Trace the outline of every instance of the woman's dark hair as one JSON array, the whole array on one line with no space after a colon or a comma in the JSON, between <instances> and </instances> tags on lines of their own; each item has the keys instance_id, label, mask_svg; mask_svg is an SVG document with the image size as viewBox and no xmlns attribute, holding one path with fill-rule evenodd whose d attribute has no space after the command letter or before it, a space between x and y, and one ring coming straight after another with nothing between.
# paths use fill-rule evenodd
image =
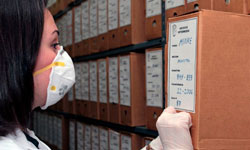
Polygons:
<instances>
[{"instance_id":1,"label":"woman's dark hair","mask_svg":"<svg viewBox=\"0 0 250 150\"><path fill-rule=\"evenodd\" d=\"M18 128L24 129L28 126L34 98L34 92L33 73L40 46L43 31L44 19L44 11L46 4L46 0L0 0L0 136L5 136L8 134L13 133Z\"/></svg>"}]
</instances>

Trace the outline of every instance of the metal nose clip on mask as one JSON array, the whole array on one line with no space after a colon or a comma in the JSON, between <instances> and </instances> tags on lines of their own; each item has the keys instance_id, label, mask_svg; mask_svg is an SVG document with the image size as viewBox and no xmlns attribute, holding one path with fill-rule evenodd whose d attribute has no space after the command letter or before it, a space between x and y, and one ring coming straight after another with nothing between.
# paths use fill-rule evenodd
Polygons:
<instances>
[{"instance_id":1,"label":"metal nose clip on mask","mask_svg":"<svg viewBox=\"0 0 250 150\"><path fill-rule=\"evenodd\" d=\"M61 48L58 52L57 55L53 61L50 65L37 71L32 75L35 76L39 74L40 74L49 69L52 68L52 70L50 74L50 78L49 83L47 90L47 95L46 104L40 108L43 109L48 109L46 108L56 103L61 99L62 99L67 92L68 92L75 82L75 73L74 66L72 60L66 51L64 51L62 45Z\"/></svg>"}]
</instances>

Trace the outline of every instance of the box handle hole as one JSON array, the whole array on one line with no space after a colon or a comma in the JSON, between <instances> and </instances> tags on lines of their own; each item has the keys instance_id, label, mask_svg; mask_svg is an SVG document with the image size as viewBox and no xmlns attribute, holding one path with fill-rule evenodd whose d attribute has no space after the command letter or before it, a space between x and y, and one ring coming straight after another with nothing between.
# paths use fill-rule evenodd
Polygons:
<instances>
[{"instance_id":1,"label":"box handle hole","mask_svg":"<svg viewBox=\"0 0 250 150\"><path fill-rule=\"evenodd\" d=\"M102 109L103 112L105 112L105 109Z\"/></svg>"},{"instance_id":2,"label":"box handle hole","mask_svg":"<svg viewBox=\"0 0 250 150\"><path fill-rule=\"evenodd\" d=\"M199 4L195 4L194 7L195 10L198 10L199 8Z\"/></svg>"},{"instance_id":3,"label":"box handle hole","mask_svg":"<svg viewBox=\"0 0 250 150\"><path fill-rule=\"evenodd\" d=\"M124 111L126 117L127 114L127 110Z\"/></svg>"},{"instance_id":4,"label":"box handle hole","mask_svg":"<svg viewBox=\"0 0 250 150\"><path fill-rule=\"evenodd\" d=\"M102 40L105 40L104 36L103 38L102 36Z\"/></svg>"},{"instance_id":5,"label":"box handle hole","mask_svg":"<svg viewBox=\"0 0 250 150\"><path fill-rule=\"evenodd\" d=\"M157 119L158 116L157 116L156 112L154 112L153 117L155 119Z\"/></svg>"},{"instance_id":6,"label":"box handle hole","mask_svg":"<svg viewBox=\"0 0 250 150\"><path fill-rule=\"evenodd\" d=\"M126 28L124 31L124 35L126 36L128 32Z\"/></svg>"},{"instance_id":7,"label":"box handle hole","mask_svg":"<svg viewBox=\"0 0 250 150\"><path fill-rule=\"evenodd\" d=\"M114 35L113 33L112 38L115 38L115 34Z\"/></svg>"},{"instance_id":8,"label":"box handle hole","mask_svg":"<svg viewBox=\"0 0 250 150\"><path fill-rule=\"evenodd\" d=\"M155 19L152 24L153 27L156 27L157 25L157 23Z\"/></svg>"},{"instance_id":9,"label":"box handle hole","mask_svg":"<svg viewBox=\"0 0 250 150\"><path fill-rule=\"evenodd\" d=\"M173 16L177 16L177 14L178 13L174 12Z\"/></svg>"}]
</instances>

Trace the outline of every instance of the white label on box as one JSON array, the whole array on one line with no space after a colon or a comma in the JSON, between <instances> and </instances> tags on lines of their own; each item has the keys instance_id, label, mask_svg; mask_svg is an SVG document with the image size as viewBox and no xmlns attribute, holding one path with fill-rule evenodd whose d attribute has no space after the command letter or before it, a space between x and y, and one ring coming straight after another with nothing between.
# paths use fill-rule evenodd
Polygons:
<instances>
[{"instance_id":1,"label":"white label on box","mask_svg":"<svg viewBox=\"0 0 250 150\"><path fill-rule=\"evenodd\" d=\"M122 135L121 138L121 150L132 150L132 145L131 142L132 144L131 137L130 136Z\"/></svg>"},{"instance_id":2,"label":"white label on box","mask_svg":"<svg viewBox=\"0 0 250 150\"><path fill-rule=\"evenodd\" d=\"M131 0L120 0L119 3L120 7L119 11L120 17L120 27L126 26L131 24Z\"/></svg>"},{"instance_id":3,"label":"white label on box","mask_svg":"<svg viewBox=\"0 0 250 150\"><path fill-rule=\"evenodd\" d=\"M66 37L67 39L67 43L66 41L67 45L65 46L72 45L72 11L73 10L67 12L67 33Z\"/></svg>"},{"instance_id":4,"label":"white label on box","mask_svg":"<svg viewBox=\"0 0 250 150\"><path fill-rule=\"evenodd\" d=\"M118 104L118 58L116 57L112 58L109 58L109 102L112 103Z\"/></svg>"},{"instance_id":5,"label":"white label on box","mask_svg":"<svg viewBox=\"0 0 250 150\"><path fill-rule=\"evenodd\" d=\"M97 102L97 62L91 62L89 63L90 67L90 100L96 102Z\"/></svg>"},{"instance_id":6,"label":"white label on box","mask_svg":"<svg viewBox=\"0 0 250 150\"><path fill-rule=\"evenodd\" d=\"M110 143L109 141L110 150L119 150L120 148L120 134L117 132L110 130L109 133L109 139Z\"/></svg>"},{"instance_id":7,"label":"white label on box","mask_svg":"<svg viewBox=\"0 0 250 150\"><path fill-rule=\"evenodd\" d=\"M118 28L118 0L109 0L108 3L108 18L109 22L108 25L109 30L113 30Z\"/></svg>"},{"instance_id":8,"label":"white label on box","mask_svg":"<svg viewBox=\"0 0 250 150\"><path fill-rule=\"evenodd\" d=\"M72 102L74 98L73 94L74 92L73 91L73 87L71 88L70 89L68 93L68 101L71 101Z\"/></svg>"},{"instance_id":9,"label":"white label on box","mask_svg":"<svg viewBox=\"0 0 250 150\"><path fill-rule=\"evenodd\" d=\"M175 22L171 22L169 25L169 43L168 52L169 50L168 59L169 59L168 64L168 105L174 107L178 110L182 110L195 113L195 105L196 83L196 60L197 38L197 23L198 17L193 18Z\"/></svg>"},{"instance_id":10,"label":"white label on box","mask_svg":"<svg viewBox=\"0 0 250 150\"><path fill-rule=\"evenodd\" d=\"M187 3L190 3L196 1L198 0L187 0Z\"/></svg>"},{"instance_id":11,"label":"white label on box","mask_svg":"<svg viewBox=\"0 0 250 150\"><path fill-rule=\"evenodd\" d=\"M88 1L84 1L84 3L83 1L81 5L82 17L82 40L85 40L89 38L89 3Z\"/></svg>"},{"instance_id":12,"label":"white label on box","mask_svg":"<svg viewBox=\"0 0 250 150\"><path fill-rule=\"evenodd\" d=\"M75 123L72 121L70 121L69 134L69 149L71 150L75 150Z\"/></svg>"},{"instance_id":13,"label":"white label on box","mask_svg":"<svg viewBox=\"0 0 250 150\"><path fill-rule=\"evenodd\" d=\"M96 30L98 30L97 25L97 0L89 0L90 4L90 37L96 37L98 35L98 31Z\"/></svg>"},{"instance_id":14,"label":"white label on box","mask_svg":"<svg viewBox=\"0 0 250 150\"><path fill-rule=\"evenodd\" d=\"M86 125L85 128L85 133L84 142L84 146L85 148L83 149L88 150L92 149L91 148L91 127Z\"/></svg>"},{"instance_id":15,"label":"white label on box","mask_svg":"<svg viewBox=\"0 0 250 150\"><path fill-rule=\"evenodd\" d=\"M82 74L81 78L81 82L82 80L81 85L82 88L81 93L82 91L81 96L84 101L85 100L89 100L89 64L87 63L81 63L81 76Z\"/></svg>"},{"instance_id":16,"label":"white label on box","mask_svg":"<svg viewBox=\"0 0 250 150\"><path fill-rule=\"evenodd\" d=\"M181 6L184 6L185 3L184 0L166 0L165 3L165 8L166 10L174 8Z\"/></svg>"},{"instance_id":17,"label":"white label on box","mask_svg":"<svg viewBox=\"0 0 250 150\"><path fill-rule=\"evenodd\" d=\"M75 6L74 12L75 10L74 19L75 33L75 43L77 43L81 41L82 40L81 33L81 6L77 6L76 8Z\"/></svg>"},{"instance_id":18,"label":"white label on box","mask_svg":"<svg viewBox=\"0 0 250 150\"><path fill-rule=\"evenodd\" d=\"M84 135L83 130L83 124L79 122L77 122L77 150L83 150L84 148L84 140L83 135L84 137L83 133Z\"/></svg>"},{"instance_id":19,"label":"white label on box","mask_svg":"<svg viewBox=\"0 0 250 150\"><path fill-rule=\"evenodd\" d=\"M152 17L158 15L162 14L161 13L161 0L146 0L146 18Z\"/></svg>"},{"instance_id":20,"label":"white label on box","mask_svg":"<svg viewBox=\"0 0 250 150\"><path fill-rule=\"evenodd\" d=\"M163 90L162 92L162 50L156 50L158 51L154 51L146 52L146 88L147 106L158 107L162 108L163 103L162 94Z\"/></svg>"},{"instance_id":21,"label":"white label on box","mask_svg":"<svg viewBox=\"0 0 250 150\"><path fill-rule=\"evenodd\" d=\"M75 71L75 82L76 80L75 85L75 98L78 100L82 99L81 94L81 81L82 83L81 79L82 81L81 76L81 65L79 63L75 63L74 65Z\"/></svg>"},{"instance_id":22,"label":"white label on box","mask_svg":"<svg viewBox=\"0 0 250 150\"><path fill-rule=\"evenodd\" d=\"M108 130L102 129L100 128L99 132L100 130L100 150L108 150Z\"/></svg>"},{"instance_id":23,"label":"white label on box","mask_svg":"<svg viewBox=\"0 0 250 150\"><path fill-rule=\"evenodd\" d=\"M99 66L98 64L99 68L99 98L101 103L107 103L107 79L106 60L102 60L104 61L99 61Z\"/></svg>"},{"instance_id":24,"label":"white label on box","mask_svg":"<svg viewBox=\"0 0 250 150\"><path fill-rule=\"evenodd\" d=\"M51 7L52 6L56 3L56 0L48 0L47 4L47 8Z\"/></svg>"},{"instance_id":25,"label":"white label on box","mask_svg":"<svg viewBox=\"0 0 250 150\"><path fill-rule=\"evenodd\" d=\"M99 34L103 34L107 32L108 28L107 11L107 0L99 0L98 3L98 24Z\"/></svg>"},{"instance_id":26,"label":"white label on box","mask_svg":"<svg viewBox=\"0 0 250 150\"><path fill-rule=\"evenodd\" d=\"M130 56L122 56L124 57L120 57L120 104L126 106L131 106L131 97L130 90L131 92L130 83L131 83L130 78Z\"/></svg>"},{"instance_id":27,"label":"white label on box","mask_svg":"<svg viewBox=\"0 0 250 150\"><path fill-rule=\"evenodd\" d=\"M58 146L60 150L62 149L62 119L58 118L56 119L58 120L57 123L58 123L57 126L57 131L58 129L57 133L58 133L57 137L54 137L57 138L58 141L57 142Z\"/></svg>"},{"instance_id":28,"label":"white label on box","mask_svg":"<svg viewBox=\"0 0 250 150\"><path fill-rule=\"evenodd\" d=\"M62 18L62 31L61 29L62 35L62 40L63 38L62 43L64 47L67 46L67 15L64 15Z\"/></svg>"},{"instance_id":29,"label":"white label on box","mask_svg":"<svg viewBox=\"0 0 250 150\"><path fill-rule=\"evenodd\" d=\"M94 126L92 126L92 150L99 150L99 128Z\"/></svg>"}]
</instances>

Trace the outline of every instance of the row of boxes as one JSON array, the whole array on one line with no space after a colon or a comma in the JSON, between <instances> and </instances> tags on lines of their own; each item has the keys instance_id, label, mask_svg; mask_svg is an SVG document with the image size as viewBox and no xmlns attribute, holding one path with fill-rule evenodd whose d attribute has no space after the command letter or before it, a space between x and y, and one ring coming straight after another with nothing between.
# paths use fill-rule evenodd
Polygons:
<instances>
[{"instance_id":1,"label":"row of boxes","mask_svg":"<svg viewBox=\"0 0 250 150\"><path fill-rule=\"evenodd\" d=\"M150 129L156 130L155 124L158 116L161 114L163 108L162 73L162 52L161 48L154 48L146 50L146 53L130 53L126 55L121 55L117 57L111 57L87 62L75 63L76 79L76 83L74 87L63 100L64 111L67 112L114 123L132 126L141 126L145 125ZM51 108L53 109L57 109L59 103Z\"/></svg>"},{"instance_id":2,"label":"row of boxes","mask_svg":"<svg viewBox=\"0 0 250 150\"><path fill-rule=\"evenodd\" d=\"M66 9L67 6L75 0L48 0L47 5L47 7L50 11L52 15L55 15L59 12L65 9Z\"/></svg>"},{"instance_id":3,"label":"row of boxes","mask_svg":"<svg viewBox=\"0 0 250 150\"><path fill-rule=\"evenodd\" d=\"M177 110L190 112L193 124L191 130L192 139L195 150L212 149L222 149L229 150L248 149L250 146L250 131L249 126L250 120L249 116L250 112L249 90L250 72L249 68L250 64L249 60L250 56L249 50L250 46L250 29L249 25L250 21L250 16L240 14L223 12L208 10L200 10L202 11L182 16L168 19L168 39L166 49L168 52L168 65L166 65L166 78L168 82L166 94L167 100L167 106L174 106Z\"/></svg>"},{"instance_id":4,"label":"row of boxes","mask_svg":"<svg viewBox=\"0 0 250 150\"><path fill-rule=\"evenodd\" d=\"M33 115L33 124L34 130L38 137L49 145L51 148L61 150L126 150L124 149L131 150L136 150L140 149L150 142L153 138L148 137L144 137L131 133L114 131L114 130L105 127L101 127L87 124L73 120L67 120L61 116L57 116L43 112L39 111L35 111Z\"/></svg>"}]
</instances>

